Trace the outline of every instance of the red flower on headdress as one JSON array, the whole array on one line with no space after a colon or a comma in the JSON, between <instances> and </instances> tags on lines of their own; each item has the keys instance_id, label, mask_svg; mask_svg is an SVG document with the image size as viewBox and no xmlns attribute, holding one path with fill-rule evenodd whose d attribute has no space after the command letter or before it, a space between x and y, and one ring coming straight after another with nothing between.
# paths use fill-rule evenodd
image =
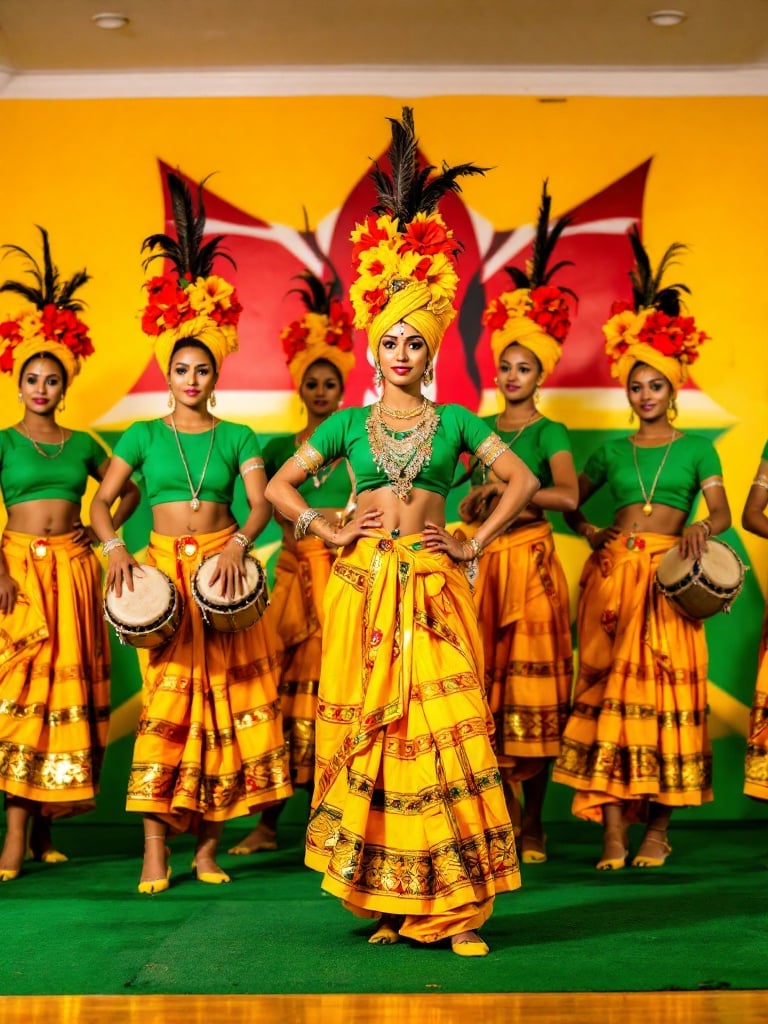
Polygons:
<instances>
[{"instance_id":1,"label":"red flower on headdress","mask_svg":"<svg viewBox=\"0 0 768 1024\"><path fill-rule=\"evenodd\" d=\"M674 357L690 364L699 357L698 346L708 338L704 332L697 329L693 317L676 316L672 317L659 310L654 310L647 318L638 335L638 340L650 345L664 355Z\"/></svg>"},{"instance_id":2,"label":"red flower on headdress","mask_svg":"<svg viewBox=\"0 0 768 1024\"><path fill-rule=\"evenodd\" d=\"M411 251L415 251L425 255L432 255L438 253L444 253L453 260L459 249L459 244L452 238L452 232L448 230L440 217L435 215L429 217L419 214L415 219L407 224L402 235L402 239L397 251L402 254Z\"/></svg>"},{"instance_id":3,"label":"red flower on headdress","mask_svg":"<svg viewBox=\"0 0 768 1024\"><path fill-rule=\"evenodd\" d=\"M571 326L570 311L568 304L562 292L559 288L551 286L543 286L532 290L530 297L532 305L526 315L540 326L545 333L556 340L562 343L566 338Z\"/></svg>"}]
</instances>

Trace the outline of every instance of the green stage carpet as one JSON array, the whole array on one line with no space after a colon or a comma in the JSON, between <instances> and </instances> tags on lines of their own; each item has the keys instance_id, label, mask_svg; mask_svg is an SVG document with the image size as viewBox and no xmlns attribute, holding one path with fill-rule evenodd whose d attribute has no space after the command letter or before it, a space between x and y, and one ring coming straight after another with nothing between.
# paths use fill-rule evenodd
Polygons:
<instances>
[{"instance_id":1,"label":"green stage carpet","mask_svg":"<svg viewBox=\"0 0 768 1024\"><path fill-rule=\"evenodd\" d=\"M364 941L370 927L343 910L337 899L320 893L319 877L302 866L301 826L295 822L283 827L281 851L244 858L222 855L221 863L235 878L231 885L211 886L197 882L189 871L191 840L185 836L173 842L171 890L152 898L138 895L140 826L58 825L57 844L72 855L70 863L58 866L31 864L19 880L0 886L0 919L4 946L0 964L0 990L3 994L358 993L605 991L767 987L765 923L768 918L768 823L682 824L669 835L675 852L663 869L597 873L592 866L600 836L598 827L576 822L549 827L550 862L524 868L523 889L500 897L483 934L493 951L486 959L461 960L444 946L424 948L404 942L392 947L371 947ZM234 822L224 834L229 845L247 829Z\"/></svg>"}]
</instances>

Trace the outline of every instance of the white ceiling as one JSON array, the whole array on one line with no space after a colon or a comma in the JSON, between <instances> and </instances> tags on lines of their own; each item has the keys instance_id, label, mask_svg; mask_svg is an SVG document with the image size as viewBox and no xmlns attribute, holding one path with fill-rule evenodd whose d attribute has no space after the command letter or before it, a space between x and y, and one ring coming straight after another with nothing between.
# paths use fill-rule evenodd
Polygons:
<instances>
[{"instance_id":1,"label":"white ceiling","mask_svg":"<svg viewBox=\"0 0 768 1024\"><path fill-rule=\"evenodd\" d=\"M269 68L426 67L529 68L585 67L691 69L713 67L749 68L768 65L768 0L366 0L101 0L0 0L0 69L12 76L46 72ZM659 29L647 22L648 12L671 6L685 10L689 17L677 28ZM94 26L90 16L102 10L122 12L131 19L127 27L109 33Z\"/></svg>"}]
</instances>

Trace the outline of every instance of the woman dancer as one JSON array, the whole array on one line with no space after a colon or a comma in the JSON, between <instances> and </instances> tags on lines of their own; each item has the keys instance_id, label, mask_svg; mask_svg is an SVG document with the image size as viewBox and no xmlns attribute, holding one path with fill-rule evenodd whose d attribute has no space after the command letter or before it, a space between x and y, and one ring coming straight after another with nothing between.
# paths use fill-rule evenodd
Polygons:
<instances>
[{"instance_id":1,"label":"woman dancer","mask_svg":"<svg viewBox=\"0 0 768 1024\"><path fill-rule=\"evenodd\" d=\"M357 915L380 921L369 942L388 945L403 935L427 944L447 938L458 955L483 956L489 949L476 932L491 913L495 894L519 886L519 872L512 829L489 736L492 722L482 687L476 614L463 568L522 510L538 486L535 478L484 423L459 405L435 406L423 396L445 330L456 312L451 304L458 284L453 259L458 246L434 209L441 194L456 187L457 176L480 171L469 163L429 179L430 169L419 171L411 110L404 107L402 123L392 120L391 179L377 167L374 175L381 206L352 234L356 278L350 292L358 326L365 329L383 392L372 407L343 410L326 420L269 483L267 496L294 525L297 538L310 533L341 549L326 595L324 645L317 722L317 768L307 844L306 864L324 874L323 887L336 895ZM497 507L470 542L463 544L444 529L445 501L460 453L471 451L508 483ZM306 503L299 490L306 479L341 456L349 458L356 482L358 509L349 525L335 525Z\"/></svg>"},{"instance_id":2,"label":"woman dancer","mask_svg":"<svg viewBox=\"0 0 768 1024\"><path fill-rule=\"evenodd\" d=\"M613 525L602 529L575 513L568 521L594 548L582 574L578 619L580 669L574 695L574 709L567 723L553 777L577 789L572 808L577 816L604 824L604 842L598 870L622 869L628 856L628 823L645 821L645 833L632 863L635 867L659 867L671 851L666 831L674 808L711 801L711 753L706 724L707 649L703 625L680 615L654 585L656 569L663 555L677 543L683 557L699 557L709 538L729 528L731 520L717 453L707 439L675 429L676 397L706 335L697 329L692 317L680 316L680 284L656 290L665 270L683 247L670 245L655 275L635 229L630 232L636 263L632 276L634 305L618 304L604 328L612 375L622 383L639 426L636 434L608 442L590 457L580 477L581 502L607 484L615 510ZM707 517L685 525L701 492L708 510Z\"/></svg>"},{"instance_id":3,"label":"woman dancer","mask_svg":"<svg viewBox=\"0 0 768 1024\"><path fill-rule=\"evenodd\" d=\"M316 537L293 538L293 525L278 515L284 538L276 568L268 615L277 632L284 650L280 685L281 709L294 786L311 789L314 772L315 744L315 722L321 658L323 598L336 552ZM290 373L307 413L307 421L298 434L276 437L264 447L266 477L271 478L324 420L337 410L342 399L346 379L354 364L351 318L340 302L340 283L337 276L326 285L308 270L301 275L307 288L298 290L308 312L287 326L281 335ZM306 481L300 489L305 501L332 522L342 523L352 488L348 465L341 459ZM237 855L277 849L277 822L284 806L284 802L264 809L257 827L229 852Z\"/></svg>"},{"instance_id":4,"label":"woman dancer","mask_svg":"<svg viewBox=\"0 0 768 1024\"><path fill-rule=\"evenodd\" d=\"M42 227L43 266L21 247L5 246L26 259L35 285L6 280L0 291L17 293L33 303L36 308L0 325L3 344L0 369L17 377L23 413L20 423L0 432L0 485L8 512L0 557L0 789L4 790L7 830L0 860L0 882L18 877L29 841L31 856L50 864L68 859L52 846L50 820L92 810L104 754L109 718L109 645L101 611L100 566L92 550L90 530L81 524L81 502L90 476L101 481L109 461L106 451L90 434L62 427L55 416L85 357L94 352L87 327L77 315L83 305L73 295L89 278L84 270L64 282L52 262L47 233ZM126 482L115 518L121 524L137 505L138 490Z\"/></svg>"},{"instance_id":5,"label":"woman dancer","mask_svg":"<svg viewBox=\"0 0 768 1024\"><path fill-rule=\"evenodd\" d=\"M760 645L758 672L751 714L745 764L745 777L744 794L768 802L768 612L767 608ZM768 518L765 513L768 502L768 443L765 444L756 475L749 492L742 514L742 527L761 538L768 538Z\"/></svg>"},{"instance_id":6,"label":"woman dancer","mask_svg":"<svg viewBox=\"0 0 768 1024\"><path fill-rule=\"evenodd\" d=\"M216 249L210 242L198 249L205 228L201 186L196 216L186 187L174 174L167 175L173 197L178 241L163 235L146 238L144 247L171 260L179 276L155 278L147 283L150 299L143 318L144 330L155 339L155 354L169 382L171 411L165 418L134 423L119 440L109 469L92 505L92 519L108 557L107 585L119 595L124 587L133 588L133 575L142 571L115 532L109 509L115 495L136 469L143 475L154 519L146 561L166 572L180 591L184 610L177 632L166 645L151 652L128 789L127 809L143 814L145 843L139 892L152 894L166 890L170 884L166 831L197 833L194 866L199 881L217 884L231 880L214 859L224 821L288 797L291 791L277 692L277 656L262 621L238 633L220 633L206 626L191 593L192 576L205 557L218 553L218 570L211 581L233 600L242 594L246 552L269 520L270 508L264 497L265 475L256 437L248 427L217 419L207 408L215 403L214 390L224 358L237 349L236 327L241 309L232 286L211 272ZM241 476L251 512L240 530L230 509L237 478Z\"/></svg>"},{"instance_id":7,"label":"woman dancer","mask_svg":"<svg viewBox=\"0 0 768 1024\"><path fill-rule=\"evenodd\" d=\"M538 388L557 365L571 323L565 294L570 290L552 286L546 266L568 218L562 218L548 231L551 199L544 184L529 277L514 267L507 268L516 288L491 301L484 316L497 369L496 383L505 403L501 414L485 419L542 483L529 505L507 531L487 545L475 591L484 655L486 691L495 720L499 763L509 792L522 782L524 801L520 841L522 862L537 863L547 860L542 814L551 760L559 753L561 735L568 713L572 681L571 628L567 584L543 510L574 511L578 502L578 484L567 429L537 412ZM478 467L472 477L475 485L459 507L460 517L478 527L504 488L491 468Z\"/></svg>"}]
</instances>

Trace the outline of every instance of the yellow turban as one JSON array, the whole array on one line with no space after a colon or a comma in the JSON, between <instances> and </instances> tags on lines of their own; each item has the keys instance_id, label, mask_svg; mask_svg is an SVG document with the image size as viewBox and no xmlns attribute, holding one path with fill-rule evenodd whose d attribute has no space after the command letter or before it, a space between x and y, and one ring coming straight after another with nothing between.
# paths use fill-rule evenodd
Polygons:
<instances>
[{"instance_id":1,"label":"yellow turban","mask_svg":"<svg viewBox=\"0 0 768 1024\"><path fill-rule=\"evenodd\" d=\"M230 325L218 325L207 316L202 315L184 322L177 327L164 331L156 337L154 348L156 359L164 376L169 372L172 353L177 344L186 340L198 341L210 351L215 363L216 373L220 372L224 359L239 348L236 328Z\"/></svg>"},{"instance_id":2,"label":"yellow turban","mask_svg":"<svg viewBox=\"0 0 768 1024\"><path fill-rule=\"evenodd\" d=\"M498 364L503 353L510 344L517 343L529 349L537 357L542 369L542 381L554 370L562 353L562 344L570 328L570 313L567 302L561 290L550 286L533 289L521 288L503 293L489 302L483 316L483 322L491 331L490 342L495 364ZM545 330L544 324L551 330Z\"/></svg>"},{"instance_id":3,"label":"yellow turban","mask_svg":"<svg viewBox=\"0 0 768 1024\"><path fill-rule=\"evenodd\" d=\"M433 297L433 291L426 282L411 281L404 287L393 293L382 310L375 316L368 329L368 343L374 358L378 360L378 351L381 340L397 323L406 322L421 334L427 344L430 360L434 361L448 327L456 315L456 311L447 297L443 296Z\"/></svg>"},{"instance_id":4,"label":"yellow turban","mask_svg":"<svg viewBox=\"0 0 768 1024\"><path fill-rule=\"evenodd\" d=\"M14 369L20 372L25 363L31 358L39 354L52 356L60 362L66 374L66 385L68 386L79 372L80 368L80 361L65 344L47 339L41 335L20 342L13 351Z\"/></svg>"},{"instance_id":5,"label":"yellow turban","mask_svg":"<svg viewBox=\"0 0 768 1024\"><path fill-rule=\"evenodd\" d=\"M93 346L88 335L88 328L73 310L47 304L43 309L26 312L0 325L0 338L6 339L6 347L0 355L0 371L18 374L29 359L39 354L54 357L62 366L66 375L66 386L70 384L80 371L82 359L93 353Z\"/></svg>"},{"instance_id":6,"label":"yellow turban","mask_svg":"<svg viewBox=\"0 0 768 1024\"><path fill-rule=\"evenodd\" d=\"M330 314L308 311L301 319L291 322L280 334L287 357L287 364L296 388L300 388L307 369L313 364L321 360L332 364L339 373L343 386L355 363L351 323L348 315L340 303L332 303Z\"/></svg>"},{"instance_id":7,"label":"yellow turban","mask_svg":"<svg viewBox=\"0 0 768 1024\"><path fill-rule=\"evenodd\" d=\"M651 307L641 309L637 312L631 309L623 309L613 315L602 327L606 342L606 351L611 361L610 372L626 389L633 367L638 363L644 363L659 371L670 383L675 393L688 379L690 365L698 356L698 347L708 337L696 328L692 317L679 317L671 318ZM679 354L669 354L661 349L674 346Z\"/></svg>"}]
</instances>

